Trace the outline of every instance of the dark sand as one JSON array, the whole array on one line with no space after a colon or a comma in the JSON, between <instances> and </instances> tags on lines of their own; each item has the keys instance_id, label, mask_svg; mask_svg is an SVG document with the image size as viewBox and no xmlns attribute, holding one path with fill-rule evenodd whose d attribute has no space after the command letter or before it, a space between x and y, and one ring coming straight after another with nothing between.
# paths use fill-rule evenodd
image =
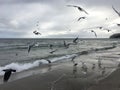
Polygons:
<instances>
[{"instance_id":1,"label":"dark sand","mask_svg":"<svg viewBox=\"0 0 120 90\"><path fill-rule=\"evenodd\" d=\"M104 79L100 81L97 80L102 77L103 79L106 75L101 76L100 70L92 71L90 66L90 69L89 67L87 74L83 73L81 68L81 64L78 64L78 66L74 67L72 62L67 62L69 63L64 63L56 65L52 65L52 69L47 71L43 73L40 72L36 74L16 80L14 80L10 82L5 83L0 85L0 90L120 90L118 89L120 86L120 70L117 70L111 74L111 75ZM35 69L34 70L34 71L42 68L40 67ZM48 68L49 69L47 66L43 68L47 68L45 70Z\"/></svg>"}]
</instances>

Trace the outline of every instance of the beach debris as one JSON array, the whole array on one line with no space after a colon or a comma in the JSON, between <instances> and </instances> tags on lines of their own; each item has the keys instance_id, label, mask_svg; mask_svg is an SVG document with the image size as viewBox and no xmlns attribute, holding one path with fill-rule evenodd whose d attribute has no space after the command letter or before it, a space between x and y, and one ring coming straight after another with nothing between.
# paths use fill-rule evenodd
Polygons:
<instances>
[{"instance_id":1,"label":"beach debris","mask_svg":"<svg viewBox=\"0 0 120 90\"><path fill-rule=\"evenodd\" d=\"M78 9L78 10L83 12L87 14L89 13L82 8L82 7L74 5L66 5L69 7L74 7Z\"/></svg>"},{"instance_id":2,"label":"beach debris","mask_svg":"<svg viewBox=\"0 0 120 90\"><path fill-rule=\"evenodd\" d=\"M120 12L119 12L112 6L113 9L118 15L120 18Z\"/></svg>"},{"instance_id":3,"label":"beach debris","mask_svg":"<svg viewBox=\"0 0 120 90\"><path fill-rule=\"evenodd\" d=\"M51 89L49 90L54 90L54 85L59 81L65 76L66 76L66 74L62 74L59 78L58 76L58 79L52 82Z\"/></svg>"},{"instance_id":4,"label":"beach debris","mask_svg":"<svg viewBox=\"0 0 120 90\"><path fill-rule=\"evenodd\" d=\"M79 17L77 21L80 21L82 19L86 19L86 17Z\"/></svg>"},{"instance_id":5,"label":"beach debris","mask_svg":"<svg viewBox=\"0 0 120 90\"><path fill-rule=\"evenodd\" d=\"M97 35L95 31L93 30L90 31L93 32L95 36L96 38L97 36Z\"/></svg>"},{"instance_id":6,"label":"beach debris","mask_svg":"<svg viewBox=\"0 0 120 90\"><path fill-rule=\"evenodd\" d=\"M32 32L36 35L41 35L41 33L35 30L35 31Z\"/></svg>"},{"instance_id":7,"label":"beach debris","mask_svg":"<svg viewBox=\"0 0 120 90\"><path fill-rule=\"evenodd\" d=\"M3 69L5 70L1 70L5 72L3 81L6 82L8 81L12 73L12 72L16 72L16 70L14 69Z\"/></svg>"}]
</instances>

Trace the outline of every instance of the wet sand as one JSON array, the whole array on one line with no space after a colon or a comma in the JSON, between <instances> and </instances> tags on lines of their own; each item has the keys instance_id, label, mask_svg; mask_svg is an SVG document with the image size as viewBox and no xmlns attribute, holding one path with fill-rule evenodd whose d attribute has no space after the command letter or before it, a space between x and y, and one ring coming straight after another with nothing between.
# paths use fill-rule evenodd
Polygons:
<instances>
[{"instance_id":1,"label":"wet sand","mask_svg":"<svg viewBox=\"0 0 120 90\"><path fill-rule=\"evenodd\" d=\"M34 73L35 71L38 73L32 75L15 80L5 83L1 84L0 86L0 90L117 90L119 89L115 89L120 86L119 84L120 82L119 76L120 74L120 70L117 70L111 74L111 75L106 78L105 77L110 73L107 73L111 71L109 68L104 75L101 75L101 70L98 69L98 68L94 70L90 69L92 68L91 64L90 64L86 66L90 66L89 67L87 71L88 72L84 72L81 67L81 63L77 63L79 64L76 66L74 66L72 62L68 62L64 63L61 63L56 65L52 65L51 67L46 66L41 68L41 67L34 68ZM41 73L42 70L46 70L45 71ZM14 74L13 75L12 77L16 75ZM18 73L16 73L17 76ZM39 72L37 71L40 70ZM102 78L103 80L100 79Z\"/></svg>"}]
</instances>

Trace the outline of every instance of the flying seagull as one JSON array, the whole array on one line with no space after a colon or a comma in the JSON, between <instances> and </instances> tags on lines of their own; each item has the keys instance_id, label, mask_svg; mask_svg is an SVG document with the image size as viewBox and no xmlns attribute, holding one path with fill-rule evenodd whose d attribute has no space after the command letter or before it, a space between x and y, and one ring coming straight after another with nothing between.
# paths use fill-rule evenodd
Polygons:
<instances>
[{"instance_id":1,"label":"flying seagull","mask_svg":"<svg viewBox=\"0 0 120 90\"><path fill-rule=\"evenodd\" d=\"M120 18L120 12L119 12L112 6L113 9L118 15Z\"/></svg>"},{"instance_id":2,"label":"flying seagull","mask_svg":"<svg viewBox=\"0 0 120 90\"><path fill-rule=\"evenodd\" d=\"M88 13L88 12L84 10L84 9L79 6L73 5L66 5L69 7L73 7L78 8L79 11L82 11L86 13L87 15Z\"/></svg>"},{"instance_id":3,"label":"flying seagull","mask_svg":"<svg viewBox=\"0 0 120 90\"><path fill-rule=\"evenodd\" d=\"M86 19L86 17L79 17L77 21L80 21L82 19Z\"/></svg>"},{"instance_id":4,"label":"flying seagull","mask_svg":"<svg viewBox=\"0 0 120 90\"><path fill-rule=\"evenodd\" d=\"M35 31L32 32L36 35L41 35L41 33L35 30Z\"/></svg>"},{"instance_id":5,"label":"flying seagull","mask_svg":"<svg viewBox=\"0 0 120 90\"><path fill-rule=\"evenodd\" d=\"M117 24L117 26L120 26L120 24Z\"/></svg>"},{"instance_id":6,"label":"flying seagull","mask_svg":"<svg viewBox=\"0 0 120 90\"><path fill-rule=\"evenodd\" d=\"M78 42L77 43L78 37L76 37L73 41L73 43L77 44Z\"/></svg>"},{"instance_id":7,"label":"flying seagull","mask_svg":"<svg viewBox=\"0 0 120 90\"><path fill-rule=\"evenodd\" d=\"M52 54L57 51L59 49L56 49L49 52L50 53Z\"/></svg>"},{"instance_id":8,"label":"flying seagull","mask_svg":"<svg viewBox=\"0 0 120 90\"><path fill-rule=\"evenodd\" d=\"M103 28L103 30L107 30L109 33L111 30L107 28Z\"/></svg>"},{"instance_id":9,"label":"flying seagull","mask_svg":"<svg viewBox=\"0 0 120 90\"><path fill-rule=\"evenodd\" d=\"M32 43L34 44L28 45L28 53L29 53L31 49L35 44L36 43Z\"/></svg>"},{"instance_id":10,"label":"flying seagull","mask_svg":"<svg viewBox=\"0 0 120 90\"><path fill-rule=\"evenodd\" d=\"M95 28L103 29L103 27L101 26L99 26Z\"/></svg>"},{"instance_id":11,"label":"flying seagull","mask_svg":"<svg viewBox=\"0 0 120 90\"><path fill-rule=\"evenodd\" d=\"M74 56L74 58L73 56L71 61L74 62L74 59L78 56Z\"/></svg>"},{"instance_id":12,"label":"flying seagull","mask_svg":"<svg viewBox=\"0 0 120 90\"><path fill-rule=\"evenodd\" d=\"M64 40L64 46L67 50L68 47L69 49L70 43L67 44Z\"/></svg>"},{"instance_id":13,"label":"flying seagull","mask_svg":"<svg viewBox=\"0 0 120 90\"><path fill-rule=\"evenodd\" d=\"M45 60L49 62L47 63L51 63L51 61L47 59Z\"/></svg>"},{"instance_id":14,"label":"flying seagull","mask_svg":"<svg viewBox=\"0 0 120 90\"><path fill-rule=\"evenodd\" d=\"M5 72L4 77L3 81L4 79L4 82L7 82L10 77L12 73L12 72L16 72L16 70L12 69L3 69L5 70L1 70Z\"/></svg>"},{"instance_id":15,"label":"flying seagull","mask_svg":"<svg viewBox=\"0 0 120 90\"><path fill-rule=\"evenodd\" d=\"M97 38L97 35L95 31L93 30L90 31L93 32Z\"/></svg>"}]
</instances>

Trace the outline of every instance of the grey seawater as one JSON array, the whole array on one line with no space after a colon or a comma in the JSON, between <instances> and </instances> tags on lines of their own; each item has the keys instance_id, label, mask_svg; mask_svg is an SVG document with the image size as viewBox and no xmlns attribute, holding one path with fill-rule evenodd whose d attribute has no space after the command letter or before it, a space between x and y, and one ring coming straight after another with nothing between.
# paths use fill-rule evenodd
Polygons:
<instances>
[{"instance_id":1,"label":"grey seawater","mask_svg":"<svg viewBox=\"0 0 120 90\"><path fill-rule=\"evenodd\" d=\"M33 61L46 58L47 59L51 58L56 57L67 55L69 55L79 52L83 51L87 50L86 51L91 49L100 48L112 46L113 44L117 44L119 47L120 40L103 39L79 39L79 43L76 45L70 45L70 48L66 49L65 48L63 44L63 41L65 40L67 44L68 43L71 43L73 39L6 39L0 39L0 65L3 66L14 62L23 63L33 62ZM28 45L33 43L36 42L37 42L37 45L31 49L30 53L28 53ZM49 45L52 44L53 46L53 50L57 49L59 50L54 53L55 54L50 54L51 49L49 49Z\"/></svg>"},{"instance_id":2,"label":"grey seawater","mask_svg":"<svg viewBox=\"0 0 120 90\"><path fill-rule=\"evenodd\" d=\"M5 73L1 70L8 68L12 68L15 69L19 72L33 68L39 66L40 62L41 61L45 59L47 60L48 59L52 61L52 62L56 62L56 63L61 61L62 62L69 60L70 61L72 57L76 55L78 56L78 60L76 61L83 61L83 59L85 63L97 63L99 58L103 60L101 61L106 64L106 67L109 67L109 65L116 67L119 61L120 55L120 40L118 39L80 39L78 40L78 44L74 45L70 45L70 47L66 49L64 46L64 42L62 41L66 41L66 43L72 43L73 41L73 39L0 39L0 75L2 75ZM28 54L28 45L33 44L33 43L37 43L31 50ZM50 50L49 46L51 43L53 46L53 50L57 49L57 51L52 54L50 53L51 49ZM46 65L46 62L42 62L44 64L45 63ZM33 73L31 72L30 72L31 74ZM25 75L28 76L30 75Z\"/></svg>"}]
</instances>

